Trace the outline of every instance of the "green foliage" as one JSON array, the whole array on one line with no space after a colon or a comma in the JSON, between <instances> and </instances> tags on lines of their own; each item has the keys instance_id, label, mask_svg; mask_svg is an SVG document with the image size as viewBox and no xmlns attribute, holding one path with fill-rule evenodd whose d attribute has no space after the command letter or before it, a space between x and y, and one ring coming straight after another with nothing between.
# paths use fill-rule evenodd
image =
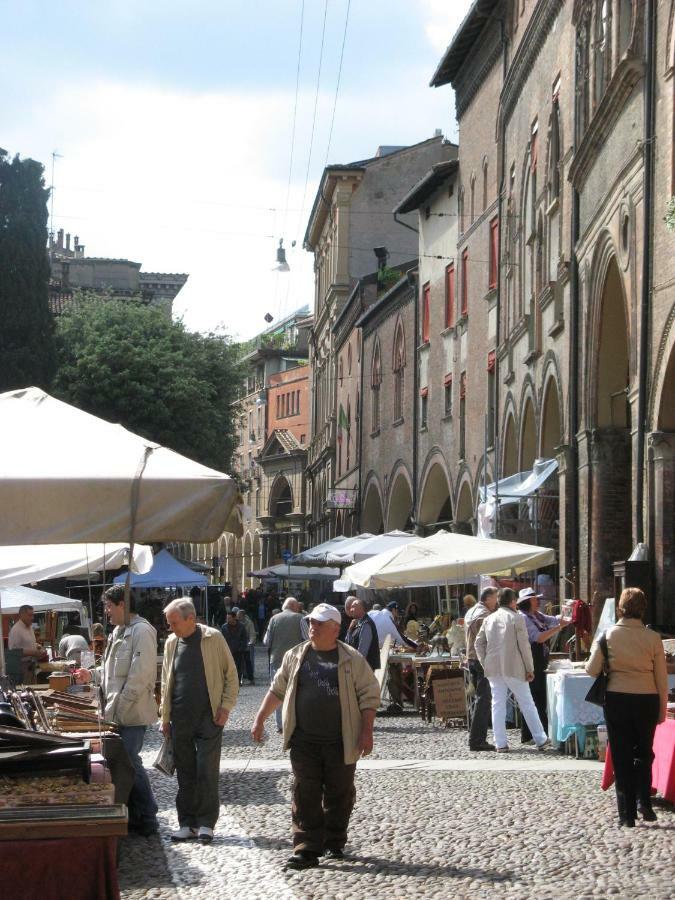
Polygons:
<instances>
[{"instance_id":1,"label":"green foliage","mask_svg":"<svg viewBox=\"0 0 675 900\"><path fill-rule=\"evenodd\" d=\"M675 232L675 196L673 196L669 202L667 207L665 219L666 225L669 231Z\"/></svg>"},{"instance_id":2,"label":"green foliage","mask_svg":"<svg viewBox=\"0 0 675 900\"><path fill-rule=\"evenodd\" d=\"M53 393L61 399L109 421L117 422L143 436L220 471L229 471L234 444L232 407L240 377L237 361L238 349L226 336L189 332L181 322L172 321L160 310L136 300L121 300L80 292L58 320L56 334L58 369Z\"/></svg>"},{"instance_id":3,"label":"green foliage","mask_svg":"<svg viewBox=\"0 0 675 900\"><path fill-rule=\"evenodd\" d=\"M53 323L49 308L49 264L47 254L47 203L49 192L44 186L43 165L30 159L22 160L17 156L10 160L6 151L0 149L0 392L33 385L48 389L54 372L55 361Z\"/></svg>"},{"instance_id":4,"label":"green foliage","mask_svg":"<svg viewBox=\"0 0 675 900\"><path fill-rule=\"evenodd\" d=\"M401 277L402 273L397 269L393 269L386 266L378 270L377 276L378 290L380 292L389 290Z\"/></svg>"}]
</instances>

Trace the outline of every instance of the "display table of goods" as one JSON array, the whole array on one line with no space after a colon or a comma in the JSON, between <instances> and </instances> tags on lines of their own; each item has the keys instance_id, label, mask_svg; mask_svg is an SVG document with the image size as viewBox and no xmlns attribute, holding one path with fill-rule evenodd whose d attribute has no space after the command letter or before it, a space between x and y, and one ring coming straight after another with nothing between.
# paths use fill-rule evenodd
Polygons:
<instances>
[{"instance_id":1,"label":"display table of goods","mask_svg":"<svg viewBox=\"0 0 675 900\"><path fill-rule=\"evenodd\" d=\"M92 742L100 746L96 707L91 696L85 711L82 702L73 713L67 699L59 697L57 692L26 689L0 691L0 869L4 883L12 885L12 897L70 898L119 897L116 868L117 837L127 833L127 811L123 804L115 803L115 792L103 756L93 751ZM68 730L74 723L74 715L79 727L92 730L82 734L60 733L54 725L64 723Z\"/></svg>"}]
</instances>

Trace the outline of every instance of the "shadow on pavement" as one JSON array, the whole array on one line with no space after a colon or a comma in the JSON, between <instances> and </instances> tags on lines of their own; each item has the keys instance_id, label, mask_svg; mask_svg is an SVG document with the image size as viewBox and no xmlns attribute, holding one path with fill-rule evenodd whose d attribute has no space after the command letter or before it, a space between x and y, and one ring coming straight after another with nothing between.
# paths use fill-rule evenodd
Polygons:
<instances>
[{"instance_id":1,"label":"shadow on pavement","mask_svg":"<svg viewBox=\"0 0 675 900\"><path fill-rule=\"evenodd\" d=\"M219 784L220 800L225 806L236 807L274 806L282 804L290 805L289 797L279 786L279 780L289 778L288 773L256 771L245 771L243 765L241 771L231 770L220 773Z\"/></svg>"},{"instance_id":2,"label":"shadow on pavement","mask_svg":"<svg viewBox=\"0 0 675 900\"><path fill-rule=\"evenodd\" d=\"M345 859L345 863L335 864L322 863L322 868L351 873L373 873L396 876L408 876L428 878L433 877L471 878L493 883L511 882L516 880L516 874L510 871L493 871L486 869L473 867L462 867L421 862L416 864L409 864L384 858L350 854Z\"/></svg>"}]
</instances>

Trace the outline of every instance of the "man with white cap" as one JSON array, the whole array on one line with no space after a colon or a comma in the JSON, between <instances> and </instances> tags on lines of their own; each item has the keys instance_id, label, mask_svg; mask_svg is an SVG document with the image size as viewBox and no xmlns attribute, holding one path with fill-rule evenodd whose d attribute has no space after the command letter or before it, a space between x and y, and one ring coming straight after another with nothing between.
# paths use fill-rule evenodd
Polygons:
<instances>
[{"instance_id":1,"label":"man with white cap","mask_svg":"<svg viewBox=\"0 0 675 900\"><path fill-rule=\"evenodd\" d=\"M319 856L342 860L349 821L355 799L354 777L357 759L371 753L373 744L373 725L380 698L378 682L366 660L358 651L338 640L341 626L341 613L330 604L320 603L309 614L309 639L287 651L255 718L251 733L255 741L262 741L265 720L283 703L283 749L289 749L294 778L292 816L294 853L286 863L288 869L305 869L318 865Z\"/></svg>"},{"instance_id":2,"label":"man with white cap","mask_svg":"<svg viewBox=\"0 0 675 900\"><path fill-rule=\"evenodd\" d=\"M544 729L548 729L546 685L545 671L547 667L549 654L549 640L570 622L561 616L548 616L539 611L540 601L543 595L538 593L531 587L519 590L517 605L520 614L524 617L533 658L534 668L534 678L530 683L530 690ZM524 717L521 728L521 743L529 743L532 739L532 735Z\"/></svg>"}]
</instances>

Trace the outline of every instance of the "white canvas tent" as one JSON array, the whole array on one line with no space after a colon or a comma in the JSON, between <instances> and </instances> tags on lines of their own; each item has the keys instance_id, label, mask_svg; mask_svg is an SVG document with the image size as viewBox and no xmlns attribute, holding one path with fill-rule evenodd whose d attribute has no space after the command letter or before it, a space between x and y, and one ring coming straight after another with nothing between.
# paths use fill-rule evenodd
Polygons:
<instances>
[{"instance_id":1,"label":"white canvas tent","mask_svg":"<svg viewBox=\"0 0 675 900\"><path fill-rule=\"evenodd\" d=\"M397 530L378 535L365 533L349 538L342 537L336 538L296 555L293 559L293 564L310 566L339 567L350 565L391 549L397 548L419 539L415 535Z\"/></svg>"},{"instance_id":2,"label":"white canvas tent","mask_svg":"<svg viewBox=\"0 0 675 900\"><path fill-rule=\"evenodd\" d=\"M283 564L279 564L248 573L249 575L259 578L270 578L285 580L331 580L337 578L339 574L339 569L335 568L298 566L293 564L289 565Z\"/></svg>"},{"instance_id":3,"label":"white canvas tent","mask_svg":"<svg viewBox=\"0 0 675 900\"><path fill-rule=\"evenodd\" d=\"M242 534L239 492L232 479L106 421L72 407L33 387L0 394L0 418L4 436L0 449L0 545L70 543L113 541L162 542L178 541L207 543L218 539L224 530Z\"/></svg>"},{"instance_id":4,"label":"white canvas tent","mask_svg":"<svg viewBox=\"0 0 675 900\"><path fill-rule=\"evenodd\" d=\"M450 533L442 531L433 535L367 559L344 570L341 582L372 589L443 585L451 583L463 583L482 575L509 575L533 570L552 564L555 560L554 550L536 546Z\"/></svg>"},{"instance_id":5,"label":"white canvas tent","mask_svg":"<svg viewBox=\"0 0 675 900\"><path fill-rule=\"evenodd\" d=\"M118 569L129 564L130 554L128 543L105 544L75 544L0 546L0 588L29 584L43 580L60 577L86 576L104 569ZM143 545L135 545L130 569L134 572L141 573L149 571L153 563L152 549ZM5 594L3 590L2 599L3 610Z\"/></svg>"},{"instance_id":6,"label":"white canvas tent","mask_svg":"<svg viewBox=\"0 0 675 900\"><path fill-rule=\"evenodd\" d=\"M10 615L16 615L22 605L31 605L36 613L48 611L65 612L77 612L82 620L85 609L83 602L77 599L65 597L51 593L26 587L3 588L2 594L3 598L3 614Z\"/></svg>"}]
</instances>

